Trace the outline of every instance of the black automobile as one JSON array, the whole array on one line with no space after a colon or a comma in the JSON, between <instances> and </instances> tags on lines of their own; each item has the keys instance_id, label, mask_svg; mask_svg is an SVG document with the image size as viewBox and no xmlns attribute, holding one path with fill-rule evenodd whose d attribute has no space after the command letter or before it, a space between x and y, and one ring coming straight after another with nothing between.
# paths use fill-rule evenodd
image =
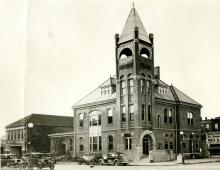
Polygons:
<instances>
[{"instance_id":1,"label":"black automobile","mask_svg":"<svg viewBox=\"0 0 220 170\"><path fill-rule=\"evenodd\" d=\"M18 158L17 155L13 154L1 154L1 167L5 166L9 167L12 166L16 166L14 167L20 166L21 162L21 159Z\"/></svg>"},{"instance_id":2,"label":"black automobile","mask_svg":"<svg viewBox=\"0 0 220 170\"><path fill-rule=\"evenodd\" d=\"M107 155L103 155L101 159L99 159L99 165L116 165L114 166L123 165L128 165L129 163L129 162L124 153L116 152L118 153L108 153Z\"/></svg>"},{"instance_id":3,"label":"black automobile","mask_svg":"<svg viewBox=\"0 0 220 170\"><path fill-rule=\"evenodd\" d=\"M47 156L49 155L45 153L33 152L32 151L31 156L32 166L35 167L40 168L38 169L47 168L47 167L51 170L55 169L54 168L54 164L55 164L53 159L50 157ZM27 153L23 159L23 167L25 168L29 166L30 166L30 157L29 152L28 155Z\"/></svg>"}]
</instances>

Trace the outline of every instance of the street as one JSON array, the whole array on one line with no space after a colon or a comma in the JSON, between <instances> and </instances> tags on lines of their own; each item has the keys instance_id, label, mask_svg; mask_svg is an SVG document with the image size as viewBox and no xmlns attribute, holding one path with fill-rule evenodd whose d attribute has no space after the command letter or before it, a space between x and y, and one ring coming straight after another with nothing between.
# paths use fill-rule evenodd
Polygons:
<instances>
[{"instance_id":1,"label":"street","mask_svg":"<svg viewBox=\"0 0 220 170\"><path fill-rule=\"evenodd\" d=\"M91 167L88 165L79 165L68 163L59 163L55 165L55 169L53 170L71 170L75 169L80 170L87 170L91 169L96 170L113 170L111 169L120 170L125 170L123 169L131 170L135 169L136 170L147 170L145 169L151 170L155 170L159 169L166 170L174 170L178 169L183 170L187 169L200 170L215 170L220 169L220 162L215 162L217 163L205 163L195 164L181 165L163 166L97 166ZM19 168L9 168L5 167L1 169L4 170L19 170ZM50 168L43 168L43 170L47 170ZM37 168L34 168L34 170L37 170Z\"/></svg>"}]
</instances>

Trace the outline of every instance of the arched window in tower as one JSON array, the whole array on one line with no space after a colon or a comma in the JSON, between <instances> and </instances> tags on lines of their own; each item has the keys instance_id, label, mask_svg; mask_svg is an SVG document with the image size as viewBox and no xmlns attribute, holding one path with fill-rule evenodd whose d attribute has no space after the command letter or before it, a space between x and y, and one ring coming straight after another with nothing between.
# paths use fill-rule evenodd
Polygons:
<instances>
[{"instance_id":1,"label":"arched window in tower","mask_svg":"<svg viewBox=\"0 0 220 170\"><path fill-rule=\"evenodd\" d=\"M150 56L150 53L148 49L146 48L142 48L140 52L140 56L145 57L143 58L148 58L149 60Z\"/></svg>"},{"instance_id":2,"label":"arched window in tower","mask_svg":"<svg viewBox=\"0 0 220 170\"><path fill-rule=\"evenodd\" d=\"M122 59L132 56L132 52L131 49L127 48L126 48L122 50L120 54L119 58Z\"/></svg>"},{"instance_id":3,"label":"arched window in tower","mask_svg":"<svg viewBox=\"0 0 220 170\"><path fill-rule=\"evenodd\" d=\"M145 76L142 72L141 77L141 93L144 93L145 91Z\"/></svg>"},{"instance_id":4,"label":"arched window in tower","mask_svg":"<svg viewBox=\"0 0 220 170\"><path fill-rule=\"evenodd\" d=\"M148 75L146 83L146 91L149 95L150 91L151 87L150 88L151 84L151 77L152 76Z\"/></svg>"}]
</instances>

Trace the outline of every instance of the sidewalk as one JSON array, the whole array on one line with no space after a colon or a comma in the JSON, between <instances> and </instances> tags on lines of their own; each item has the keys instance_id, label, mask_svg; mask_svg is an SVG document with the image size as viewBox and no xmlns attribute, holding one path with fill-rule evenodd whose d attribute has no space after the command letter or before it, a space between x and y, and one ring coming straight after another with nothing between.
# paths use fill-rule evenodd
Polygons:
<instances>
[{"instance_id":1,"label":"sidewalk","mask_svg":"<svg viewBox=\"0 0 220 170\"><path fill-rule=\"evenodd\" d=\"M129 165L138 166L171 166L178 165L182 165L184 164L178 164L176 160L167 162L156 162L150 163L148 159L142 159L140 160L132 163ZM220 157L215 157L211 158L197 159L189 159L185 160L184 166L185 165L192 164L208 163L220 162Z\"/></svg>"}]
</instances>

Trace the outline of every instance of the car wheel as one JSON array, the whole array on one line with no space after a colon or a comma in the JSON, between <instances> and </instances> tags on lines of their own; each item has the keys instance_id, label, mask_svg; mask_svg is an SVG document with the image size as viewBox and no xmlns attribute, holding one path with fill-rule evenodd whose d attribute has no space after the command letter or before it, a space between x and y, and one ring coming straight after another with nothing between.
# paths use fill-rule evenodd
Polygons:
<instances>
[{"instance_id":1,"label":"car wheel","mask_svg":"<svg viewBox=\"0 0 220 170\"><path fill-rule=\"evenodd\" d=\"M115 162L114 160L114 165L117 166L119 166L119 161L117 159Z\"/></svg>"},{"instance_id":2,"label":"car wheel","mask_svg":"<svg viewBox=\"0 0 220 170\"><path fill-rule=\"evenodd\" d=\"M102 160L100 160L99 163L99 165L103 165Z\"/></svg>"},{"instance_id":3,"label":"car wheel","mask_svg":"<svg viewBox=\"0 0 220 170\"><path fill-rule=\"evenodd\" d=\"M50 168L50 170L53 170L54 169L54 165L51 165Z\"/></svg>"}]
</instances>

